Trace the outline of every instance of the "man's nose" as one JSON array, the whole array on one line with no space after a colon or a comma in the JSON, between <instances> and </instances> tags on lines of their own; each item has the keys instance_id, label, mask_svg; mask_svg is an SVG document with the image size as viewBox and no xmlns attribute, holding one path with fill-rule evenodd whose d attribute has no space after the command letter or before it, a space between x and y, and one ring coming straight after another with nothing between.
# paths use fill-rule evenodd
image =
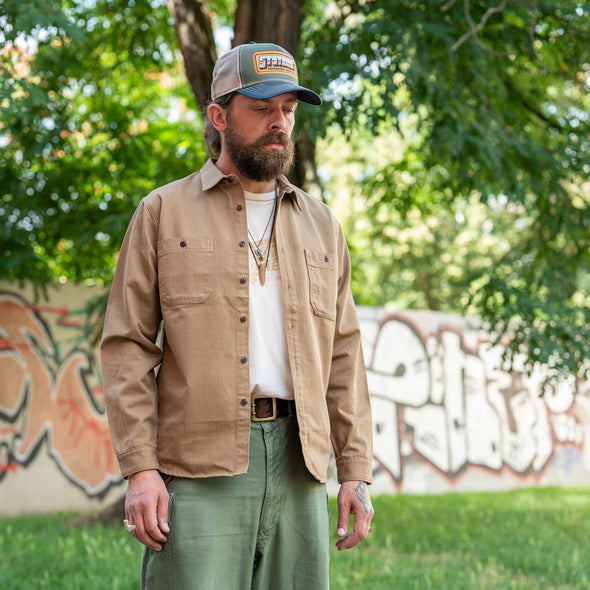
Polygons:
<instances>
[{"instance_id":1,"label":"man's nose","mask_svg":"<svg viewBox=\"0 0 590 590\"><path fill-rule=\"evenodd\" d=\"M285 131L287 127L287 121L285 115L281 109L276 109L272 114L270 125L271 130L276 131Z\"/></svg>"}]
</instances>

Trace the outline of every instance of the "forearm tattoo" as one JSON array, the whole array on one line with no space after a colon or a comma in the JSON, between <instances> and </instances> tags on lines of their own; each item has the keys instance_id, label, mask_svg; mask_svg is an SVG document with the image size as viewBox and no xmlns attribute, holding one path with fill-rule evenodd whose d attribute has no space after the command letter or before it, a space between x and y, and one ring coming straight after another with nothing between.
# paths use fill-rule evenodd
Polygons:
<instances>
[{"instance_id":1,"label":"forearm tattoo","mask_svg":"<svg viewBox=\"0 0 590 590\"><path fill-rule=\"evenodd\" d=\"M355 492L358 498L361 503L366 514L372 511L372 506L369 495L366 483L360 480L358 484L355 488Z\"/></svg>"}]
</instances>

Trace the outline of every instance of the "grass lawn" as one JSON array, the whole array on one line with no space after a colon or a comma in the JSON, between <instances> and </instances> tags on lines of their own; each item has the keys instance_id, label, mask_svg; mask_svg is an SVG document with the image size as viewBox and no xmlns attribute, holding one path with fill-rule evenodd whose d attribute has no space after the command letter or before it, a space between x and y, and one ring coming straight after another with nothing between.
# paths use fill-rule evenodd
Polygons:
<instances>
[{"instance_id":1,"label":"grass lawn","mask_svg":"<svg viewBox=\"0 0 590 590\"><path fill-rule=\"evenodd\" d=\"M532 589L557 590L590 589L590 489L541 488L498 493L470 493L435 496L384 496L373 498L376 514L369 539L356 549L340 553L334 549L331 559L331 590L362 588L366 590L423 590ZM134 590L138 588L141 546L119 526L68 527L72 514L0 519L0 590ZM331 529L335 530L336 506L331 500Z\"/></svg>"}]
</instances>

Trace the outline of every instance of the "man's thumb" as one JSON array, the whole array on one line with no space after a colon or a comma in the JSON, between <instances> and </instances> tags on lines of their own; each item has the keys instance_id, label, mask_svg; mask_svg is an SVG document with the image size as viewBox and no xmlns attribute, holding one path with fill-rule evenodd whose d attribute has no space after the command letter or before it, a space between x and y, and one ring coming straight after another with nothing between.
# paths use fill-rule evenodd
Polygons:
<instances>
[{"instance_id":1,"label":"man's thumb","mask_svg":"<svg viewBox=\"0 0 590 590\"><path fill-rule=\"evenodd\" d=\"M349 513L339 515L337 527L337 535L340 537L344 537L348 531Z\"/></svg>"}]
</instances>

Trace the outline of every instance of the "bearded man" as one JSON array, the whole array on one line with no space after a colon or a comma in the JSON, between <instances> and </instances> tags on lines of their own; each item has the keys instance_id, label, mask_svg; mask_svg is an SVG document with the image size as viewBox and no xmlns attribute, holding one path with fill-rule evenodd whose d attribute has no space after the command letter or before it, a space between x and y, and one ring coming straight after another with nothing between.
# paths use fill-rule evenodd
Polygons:
<instances>
[{"instance_id":1,"label":"bearded man","mask_svg":"<svg viewBox=\"0 0 590 590\"><path fill-rule=\"evenodd\" d=\"M350 260L342 230L326 206L289 183L285 176L293 162L292 134L298 102L321 105L318 94L299 85L295 59L278 45L252 43L234 48L219 59L214 70L206 136L213 158L198 172L153 191L138 206L123 242L108 305L101 348L104 389L110 428L122 475L128 479L125 526L145 547L141 578L142 589L325 590L329 587L329 539L326 485L331 447L334 451L339 483L337 545L340 550L353 547L367 537L373 512L367 488L372 476L372 425L359 326L350 287Z\"/></svg>"}]
</instances>

